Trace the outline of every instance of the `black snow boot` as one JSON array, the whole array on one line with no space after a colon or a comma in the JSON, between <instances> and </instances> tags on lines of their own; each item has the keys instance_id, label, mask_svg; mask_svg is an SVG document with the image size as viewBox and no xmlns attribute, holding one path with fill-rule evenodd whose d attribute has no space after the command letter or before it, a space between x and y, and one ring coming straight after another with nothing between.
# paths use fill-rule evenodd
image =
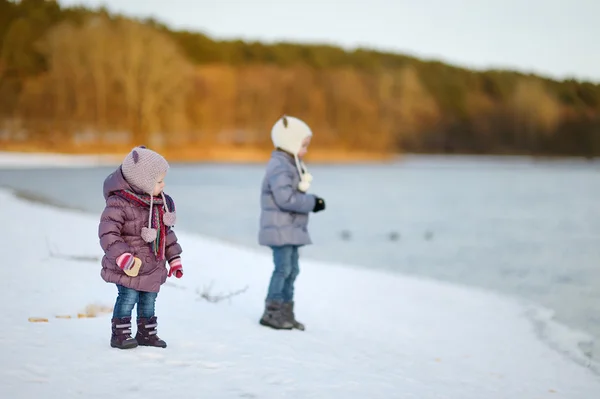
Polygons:
<instances>
[{"instance_id":1,"label":"black snow boot","mask_svg":"<svg viewBox=\"0 0 600 399\"><path fill-rule=\"evenodd\" d=\"M110 343L111 347L121 349L129 349L134 348L138 346L138 342L131 335L131 317L124 318L112 318L112 334Z\"/></svg>"},{"instance_id":2,"label":"black snow boot","mask_svg":"<svg viewBox=\"0 0 600 399\"><path fill-rule=\"evenodd\" d=\"M154 316L150 318L138 318L137 323L138 331L137 329L136 339L140 346L150 346L155 347L166 348L167 346L166 342L158 337L157 332L157 318L158 317Z\"/></svg>"}]
</instances>

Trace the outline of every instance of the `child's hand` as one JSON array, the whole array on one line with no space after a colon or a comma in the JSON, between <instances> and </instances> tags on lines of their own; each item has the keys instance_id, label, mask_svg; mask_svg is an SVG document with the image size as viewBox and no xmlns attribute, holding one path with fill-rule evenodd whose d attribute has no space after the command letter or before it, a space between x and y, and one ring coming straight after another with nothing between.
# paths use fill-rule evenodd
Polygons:
<instances>
[{"instance_id":1,"label":"child's hand","mask_svg":"<svg viewBox=\"0 0 600 399\"><path fill-rule=\"evenodd\" d=\"M183 272L181 260L179 257L177 257L169 262L170 266L168 277L170 277L174 274L176 278L180 278L183 276Z\"/></svg>"},{"instance_id":2,"label":"child's hand","mask_svg":"<svg viewBox=\"0 0 600 399\"><path fill-rule=\"evenodd\" d=\"M120 268L124 271L128 271L132 269L135 263L135 257L130 253L124 253L116 259L116 262L119 267Z\"/></svg>"},{"instance_id":3,"label":"child's hand","mask_svg":"<svg viewBox=\"0 0 600 399\"><path fill-rule=\"evenodd\" d=\"M316 197L315 205L313 209L313 213L314 211L315 213L321 211L325 209L325 203L324 199L320 198L321 197Z\"/></svg>"},{"instance_id":4,"label":"child's hand","mask_svg":"<svg viewBox=\"0 0 600 399\"><path fill-rule=\"evenodd\" d=\"M140 259L135 257L130 253L124 253L116 259L117 265L122 269L124 273L131 277L136 277L138 274L142 263Z\"/></svg>"}]
</instances>

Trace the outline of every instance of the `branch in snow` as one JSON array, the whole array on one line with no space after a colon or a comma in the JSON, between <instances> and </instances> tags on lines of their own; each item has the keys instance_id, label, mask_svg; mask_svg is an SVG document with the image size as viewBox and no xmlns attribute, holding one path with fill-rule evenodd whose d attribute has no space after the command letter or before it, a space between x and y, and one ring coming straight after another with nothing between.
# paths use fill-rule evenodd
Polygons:
<instances>
[{"instance_id":1,"label":"branch in snow","mask_svg":"<svg viewBox=\"0 0 600 399\"><path fill-rule=\"evenodd\" d=\"M227 294L220 293L213 296L211 293L213 282L211 282L208 287L203 287L202 291L199 289L195 290L199 297L198 300L203 299L211 303L217 303L226 300L230 301L232 297L239 295L245 292L249 287L247 286L241 289L227 293Z\"/></svg>"},{"instance_id":2,"label":"branch in snow","mask_svg":"<svg viewBox=\"0 0 600 399\"><path fill-rule=\"evenodd\" d=\"M53 251L50 245L48 238L46 238L46 241L49 254L51 258L55 258L59 259L75 261L96 262L100 262L100 258L96 256L76 255L66 255L58 253Z\"/></svg>"}]
</instances>

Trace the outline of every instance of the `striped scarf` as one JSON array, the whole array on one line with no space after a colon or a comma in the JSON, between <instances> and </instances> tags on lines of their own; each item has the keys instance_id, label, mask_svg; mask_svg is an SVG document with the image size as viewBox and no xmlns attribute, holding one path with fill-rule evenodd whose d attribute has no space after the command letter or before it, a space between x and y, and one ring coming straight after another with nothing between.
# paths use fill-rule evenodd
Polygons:
<instances>
[{"instance_id":1,"label":"striped scarf","mask_svg":"<svg viewBox=\"0 0 600 399\"><path fill-rule=\"evenodd\" d=\"M154 253L159 260L165 259L166 229L163 218L165 212L163 196L157 197L152 197L146 194L140 195L128 190L120 190L115 192L115 194L141 207L147 207L152 214L150 216L151 224L147 227L155 229L157 230L156 238L152 243L152 248Z\"/></svg>"}]
</instances>

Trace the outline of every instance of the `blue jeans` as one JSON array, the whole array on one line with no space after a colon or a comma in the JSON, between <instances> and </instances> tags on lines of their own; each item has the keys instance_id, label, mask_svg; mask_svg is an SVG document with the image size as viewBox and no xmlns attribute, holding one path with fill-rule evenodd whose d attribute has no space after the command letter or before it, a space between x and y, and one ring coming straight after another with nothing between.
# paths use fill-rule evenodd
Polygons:
<instances>
[{"instance_id":1,"label":"blue jeans","mask_svg":"<svg viewBox=\"0 0 600 399\"><path fill-rule=\"evenodd\" d=\"M266 299L267 302L292 302L294 297L294 284L299 272L299 259L298 246L289 245L277 246L271 247L273 252L274 270L270 282Z\"/></svg>"},{"instance_id":2,"label":"blue jeans","mask_svg":"<svg viewBox=\"0 0 600 399\"><path fill-rule=\"evenodd\" d=\"M118 294L113 312L113 318L120 318L131 317L134 306L137 304L137 314L138 318L152 318L155 314L155 302L158 294L154 292L145 292L132 289L117 284Z\"/></svg>"}]
</instances>

